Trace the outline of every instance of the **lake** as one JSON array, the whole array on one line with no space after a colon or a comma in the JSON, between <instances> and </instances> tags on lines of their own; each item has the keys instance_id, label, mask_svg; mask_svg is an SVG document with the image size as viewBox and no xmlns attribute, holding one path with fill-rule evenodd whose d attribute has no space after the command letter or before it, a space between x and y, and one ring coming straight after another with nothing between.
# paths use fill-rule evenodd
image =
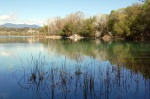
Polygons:
<instances>
[{"instance_id":1,"label":"lake","mask_svg":"<svg viewBox=\"0 0 150 99\"><path fill-rule=\"evenodd\" d=\"M89 40L85 39L79 41L75 41L67 39L58 40L42 39L37 38L33 37L0 37L0 99L136 99L150 99L150 42L135 42L117 41L105 42L98 39Z\"/></svg>"}]
</instances>

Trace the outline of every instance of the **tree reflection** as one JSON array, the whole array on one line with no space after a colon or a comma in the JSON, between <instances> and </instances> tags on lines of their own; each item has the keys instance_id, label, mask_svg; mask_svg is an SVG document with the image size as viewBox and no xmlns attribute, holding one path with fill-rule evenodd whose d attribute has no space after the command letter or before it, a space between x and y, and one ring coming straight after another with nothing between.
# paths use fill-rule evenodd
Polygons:
<instances>
[{"instance_id":1,"label":"tree reflection","mask_svg":"<svg viewBox=\"0 0 150 99\"><path fill-rule=\"evenodd\" d=\"M96 43L95 40L88 40L84 39L77 42L74 42L68 39L66 40L51 40L45 41L49 43L47 44L44 43L44 45L50 53L52 51L56 53L60 56L61 55L65 55L67 58L75 60L78 59L74 56L77 55L79 55L83 57L85 56L89 56L97 60L108 60L113 64L124 66L129 69L133 70L135 72L140 72L146 78L150 78L150 66L149 68L150 60L150 44L148 43L129 42L121 41L107 42L99 41L102 43Z\"/></svg>"},{"instance_id":2,"label":"tree reflection","mask_svg":"<svg viewBox=\"0 0 150 99\"><path fill-rule=\"evenodd\" d=\"M0 43L32 43L39 42L39 38L38 37L30 36L1 36L0 39Z\"/></svg>"}]
</instances>

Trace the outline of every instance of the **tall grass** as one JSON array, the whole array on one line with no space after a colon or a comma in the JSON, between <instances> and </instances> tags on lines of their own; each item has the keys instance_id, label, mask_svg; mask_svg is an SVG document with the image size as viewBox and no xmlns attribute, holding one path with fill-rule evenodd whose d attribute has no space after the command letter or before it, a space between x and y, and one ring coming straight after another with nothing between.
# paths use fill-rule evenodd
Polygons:
<instances>
[{"instance_id":1,"label":"tall grass","mask_svg":"<svg viewBox=\"0 0 150 99\"><path fill-rule=\"evenodd\" d=\"M44 98L42 97L54 99L54 98L69 99L81 98L88 99L111 99L112 97L117 99L124 98L134 98L139 96L141 92L140 88L143 88L145 93L144 95L145 99L149 99L150 97L150 79L143 79L141 75L134 73L130 70L125 69L123 65L111 65L108 61L104 62L101 62L98 64L94 62L89 62L77 61L75 65L73 66L73 70L67 68L69 67L66 58L64 62L61 65L59 69L56 65L58 63L47 63L45 57L40 54L39 54L38 58L34 58L31 54L31 58L32 59L28 60L29 68L30 72L27 71L26 67L23 67L23 75L18 82L19 86L21 86L21 88L30 90L33 94L33 98L37 97L42 98ZM47 66L46 68L44 67Z\"/></svg>"}]
</instances>

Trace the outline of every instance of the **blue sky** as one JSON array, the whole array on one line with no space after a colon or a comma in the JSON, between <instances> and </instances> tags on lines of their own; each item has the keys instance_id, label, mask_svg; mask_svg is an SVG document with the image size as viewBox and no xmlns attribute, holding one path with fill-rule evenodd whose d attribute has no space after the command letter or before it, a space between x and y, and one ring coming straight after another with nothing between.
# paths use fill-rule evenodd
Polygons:
<instances>
[{"instance_id":1,"label":"blue sky","mask_svg":"<svg viewBox=\"0 0 150 99\"><path fill-rule=\"evenodd\" d=\"M69 14L75 12L79 11L84 12L85 15L87 16L91 16L104 13L108 14L112 11L110 10L116 10L120 8L126 7L131 5L134 3L139 3L139 0L0 0L0 24L11 22L12 23L19 23L36 24L43 25L46 19L47 20L49 18L53 18L57 16L64 17Z\"/></svg>"}]
</instances>

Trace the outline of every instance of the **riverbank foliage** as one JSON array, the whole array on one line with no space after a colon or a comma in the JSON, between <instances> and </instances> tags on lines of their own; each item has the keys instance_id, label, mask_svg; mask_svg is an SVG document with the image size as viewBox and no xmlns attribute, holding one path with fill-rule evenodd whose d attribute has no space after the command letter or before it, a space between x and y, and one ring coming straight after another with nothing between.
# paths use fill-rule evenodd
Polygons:
<instances>
[{"instance_id":1,"label":"riverbank foliage","mask_svg":"<svg viewBox=\"0 0 150 99\"><path fill-rule=\"evenodd\" d=\"M102 37L107 34L107 35L124 38L130 40L136 39L137 40L150 40L148 39L150 36L150 27L149 29L150 23L150 17L149 19L150 13L150 0L146 0L144 3L138 4L134 4L125 8L121 8L117 10L113 10L109 15L105 14L96 15L86 19L84 13L80 12L72 13L63 18L59 17L54 18L50 20L49 18L48 21L48 25L42 26L44 27L40 30L46 33L48 35L60 35L64 37L66 37L70 36L74 34L78 34L85 37Z\"/></svg>"},{"instance_id":2,"label":"riverbank foliage","mask_svg":"<svg viewBox=\"0 0 150 99\"><path fill-rule=\"evenodd\" d=\"M0 27L0 35L7 35L5 36L16 35L24 36L31 35L35 35L39 34L39 29L35 28L12 28L4 27Z\"/></svg>"},{"instance_id":3,"label":"riverbank foliage","mask_svg":"<svg viewBox=\"0 0 150 99\"><path fill-rule=\"evenodd\" d=\"M122 38L128 40L139 40L144 41L144 40L148 41L150 37L150 27L149 29L150 23L150 17L149 19L150 13L150 0L144 0L143 3L137 4L139 3L132 4L132 5L125 8L121 8L117 10L112 10L110 14L99 14L94 16L88 17L86 17L84 13L79 11L79 12L72 13L63 18L59 17L60 16L50 19L47 20L47 25L45 25L41 28L36 29L24 28L12 28L0 27L0 35L39 35L56 36L58 35L64 37L68 37L72 35L76 36L76 34L84 37L93 38L102 38L106 35L109 35L110 37L117 38Z\"/></svg>"}]
</instances>

